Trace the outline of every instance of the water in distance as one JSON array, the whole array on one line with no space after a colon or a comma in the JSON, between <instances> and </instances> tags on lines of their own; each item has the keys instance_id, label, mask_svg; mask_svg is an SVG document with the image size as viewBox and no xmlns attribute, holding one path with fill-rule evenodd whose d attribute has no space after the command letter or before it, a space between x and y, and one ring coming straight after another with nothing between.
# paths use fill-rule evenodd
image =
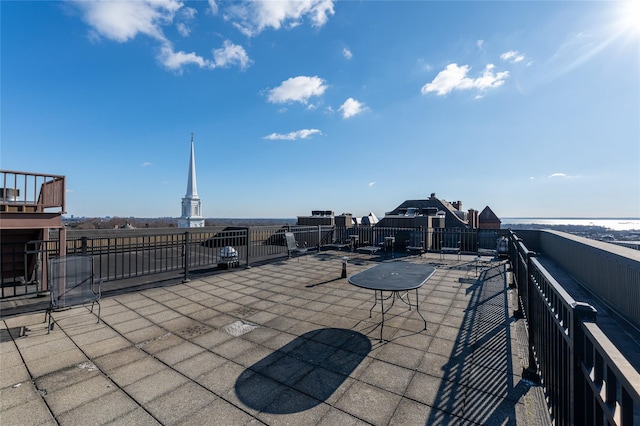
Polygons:
<instances>
[{"instance_id":1,"label":"water in distance","mask_svg":"<svg viewBox=\"0 0 640 426\"><path fill-rule=\"evenodd\" d=\"M547 226L551 228L555 228L559 226L575 226L601 228L617 231L628 231L635 230L640 231L640 218L514 218L509 217L505 218L501 218L503 228L509 228L509 225L518 225L519 228L522 225L536 225L536 228Z\"/></svg>"}]
</instances>

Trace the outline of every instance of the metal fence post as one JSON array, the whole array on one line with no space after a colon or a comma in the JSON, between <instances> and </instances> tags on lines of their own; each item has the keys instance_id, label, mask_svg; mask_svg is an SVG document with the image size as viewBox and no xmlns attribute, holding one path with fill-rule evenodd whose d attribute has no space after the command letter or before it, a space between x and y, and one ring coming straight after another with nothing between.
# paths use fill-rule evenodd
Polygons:
<instances>
[{"instance_id":1,"label":"metal fence post","mask_svg":"<svg viewBox=\"0 0 640 426\"><path fill-rule=\"evenodd\" d=\"M536 252L530 251L526 254L526 264L523 268L522 275L524 279L523 286L525 286L527 295L526 300L525 314L527 319L528 330L528 366L523 370L522 377L535 383L540 383L540 378L537 372L537 365L534 352L535 340L534 334L536 329L541 324L536 324L537 318L534 312L535 296L537 293L534 288L535 284L532 279L530 271L532 267L531 259L536 256Z\"/></svg>"},{"instance_id":2,"label":"metal fence post","mask_svg":"<svg viewBox=\"0 0 640 426\"><path fill-rule=\"evenodd\" d=\"M183 234L185 235L184 240L183 251L184 273L183 283L189 282L189 276L188 278L189 270L190 257L189 254L189 235L191 234L187 231Z\"/></svg>"},{"instance_id":3,"label":"metal fence post","mask_svg":"<svg viewBox=\"0 0 640 426\"><path fill-rule=\"evenodd\" d=\"M572 306L573 310L573 317L571 334L572 352L571 356L569 392L569 424L578 425L587 423L593 419L589 418L590 413L586 413L585 408L589 406L586 400L585 378L583 376L581 365L586 356L585 334L581 324L584 322L595 322L597 311L592 305L584 302L574 302Z\"/></svg>"},{"instance_id":4,"label":"metal fence post","mask_svg":"<svg viewBox=\"0 0 640 426\"><path fill-rule=\"evenodd\" d=\"M245 229L246 235L246 267L249 268L250 266L250 259L251 239L251 229L252 228L248 227Z\"/></svg>"},{"instance_id":5,"label":"metal fence post","mask_svg":"<svg viewBox=\"0 0 640 426\"><path fill-rule=\"evenodd\" d=\"M88 238L85 236L84 235L81 239L81 253L83 256L87 255L88 247Z\"/></svg>"}]
</instances>

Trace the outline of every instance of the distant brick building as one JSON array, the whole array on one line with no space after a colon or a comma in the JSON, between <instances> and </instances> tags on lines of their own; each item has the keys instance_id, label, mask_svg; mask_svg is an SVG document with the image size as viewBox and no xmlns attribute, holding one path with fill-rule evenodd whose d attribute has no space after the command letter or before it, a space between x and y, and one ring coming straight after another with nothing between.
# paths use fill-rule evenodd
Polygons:
<instances>
[{"instance_id":1,"label":"distant brick building","mask_svg":"<svg viewBox=\"0 0 640 426\"><path fill-rule=\"evenodd\" d=\"M489 206L486 206L483 211L479 215L479 229L500 229L501 225L501 221L493 211L491 210Z\"/></svg>"}]
</instances>

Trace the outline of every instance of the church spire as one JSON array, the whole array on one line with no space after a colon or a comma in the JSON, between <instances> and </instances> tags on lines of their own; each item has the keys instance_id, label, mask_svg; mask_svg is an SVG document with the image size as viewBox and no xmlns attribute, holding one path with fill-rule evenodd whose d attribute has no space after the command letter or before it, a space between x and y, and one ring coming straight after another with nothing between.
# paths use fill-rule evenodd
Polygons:
<instances>
[{"instance_id":1,"label":"church spire","mask_svg":"<svg viewBox=\"0 0 640 426\"><path fill-rule=\"evenodd\" d=\"M187 190L185 198L198 198L197 191L196 176L195 161L194 148L193 131L191 134L191 150L189 166L189 172L188 177Z\"/></svg>"},{"instance_id":2,"label":"church spire","mask_svg":"<svg viewBox=\"0 0 640 426\"><path fill-rule=\"evenodd\" d=\"M195 161L194 146L193 133L191 133L191 147L188 178L186 195L182 200L182 214L178 222L178 227L183 228L204 227L205 224L205 220L202 216L201 200L197 194Z\"/></svg>"}]
</instances>

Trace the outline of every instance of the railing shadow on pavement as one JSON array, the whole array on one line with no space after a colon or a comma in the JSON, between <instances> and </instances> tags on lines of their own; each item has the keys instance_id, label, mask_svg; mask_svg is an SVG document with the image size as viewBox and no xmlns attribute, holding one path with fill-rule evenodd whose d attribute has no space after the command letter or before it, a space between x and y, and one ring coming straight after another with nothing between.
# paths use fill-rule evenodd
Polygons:
<instances>
[{"instance_id":1,"label":"railing shadow on pavement","mask_svg":"<svg viewBox=\"0 0 640 426\"><path fill-rule=\"evenodd\" d=\"M517 380L522 366L513 364L514 354L518 351L511 346L512 336L511 324L514 320L509 313L509 298L505 267L501 264L484 270L471 284L467 291L471 296L463 317L461 325L447 364L443 368L442 380L434 403L426 424L459 424L462 420L482 424L516 424L516 404L528 390L531 384L521 379Z\"/></svg>"},{"instance_id":2,"label":"railing shadow on pavement","mask_svg":"<svg viewBox=\"0 0 640 426\"><path fill-rule=\"evenodd\" d=\"M252 409L273 414L287 414L305 411L325 401L333 394L369 353L371 349L371 342L364 334L348 329L327 328L308 332L289 343L246 369L237 379L235 385L235 392L240 401Z\"/></svg>"}]
</instances>

